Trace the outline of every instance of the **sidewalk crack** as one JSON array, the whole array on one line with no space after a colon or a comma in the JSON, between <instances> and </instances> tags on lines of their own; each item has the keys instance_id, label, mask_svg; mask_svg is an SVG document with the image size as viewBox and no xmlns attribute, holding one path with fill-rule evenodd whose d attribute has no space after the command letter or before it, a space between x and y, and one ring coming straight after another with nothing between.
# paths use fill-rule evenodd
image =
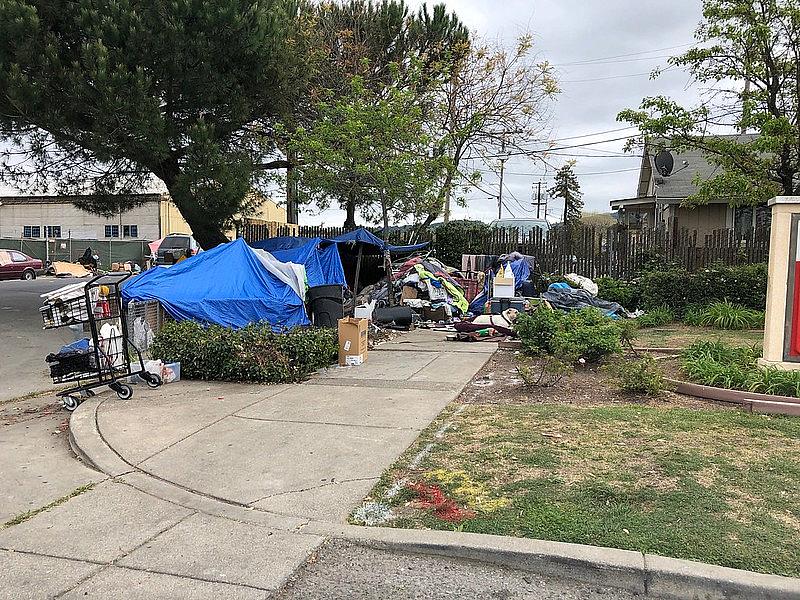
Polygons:
<instances>
[{"instance_id":1,"label":"sidewalk crack","mask_svg":"<svg viewBox=\"0 0 800 600\"><path fill-rule=\"evenodd\" d=\"M305 492L329 486L355 482L377 480L381 477L377 476L373 476L371 477L354 478L339 480L333 479L331 481L301 489L291 490L269 494L263 497L257 499L250 503L250 507L264 500L285 495Z\"/></svg>"}]
</instances>

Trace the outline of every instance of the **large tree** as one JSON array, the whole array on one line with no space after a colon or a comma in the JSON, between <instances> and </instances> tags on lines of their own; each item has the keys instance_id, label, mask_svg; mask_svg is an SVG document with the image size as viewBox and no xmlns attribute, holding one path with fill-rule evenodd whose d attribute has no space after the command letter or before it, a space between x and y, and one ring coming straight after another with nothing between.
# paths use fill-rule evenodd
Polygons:
<instances>
[{"instance_id":1,"label":"large tree","mask_svg":"<svg viewBox=\"0 0 800 600\"><path fill-rule=\"evenodd\" d=\"M455 14L448 13L444 5L436 5L431 11L425 4L414 14L402 0L346 0L341 2L330 2L318 4L315 21L315 46L321 65L307 90L308 102L302 105L302 111L293 122L287 122L287 133L299 127L306 130L315 127L320 115L317 111L323 98L327 101L338 97L347 101L351 98L351 82L356 76L364 92L362 102L369 96L376 103L399 90L412 90L420 99L438 79L445 63L469 40L468 31ZM370 198L359 197L356 187L350 186L349 196L337 198L346 213L345 227L352 228L358 211L371 204ZM290 172L288 190L298 185L310 188L299 180L301 171L294 169L306 159L296 154L287 145ZM427 123L429 109L420 103L421 116ZM305 194L305 199L314 198L313 194Z\"/></svg>"},{"instance_id":2,"label":"large tree","mask_svg":"<svg viewBox=\"0 0 800 600\"><path fill-rule=\"evenodd\" d=\"M533 158L541 151L543 135L547 125L550 102L559 91L551 66L537 57L534 51L532 36L526 34L519 37L513 48L509 50L497 43L476 40L462 42L451 50L451 60L442 63L446 74L436 88L436 102L430 116L433 137L437 140L435 152L448 158L450 167L439 190L438 201L422 226L427 226L444 213L445 222L449 220L451 205L458 188L480 185L480 177L464 165L476 162L495 169L499 158L507 158L507 153Z\"/></svg>"},{"instance_id":3,"label":"large tree","mask_svg":"<svg viewBox=\"0 0 800 600\"><path fill-rule=\"evenodd\" d=\"M225 242L223 231L246 205L248 193L263 172L259 168L274 149L273 129L279 118L290 113L310 73L302 15L293 0L122 0L116 3L100 0L0 0L0 133L6 144L0 163L0 178L22 190L90 194L83 207L108 215L131 206L136 194L160 178L203 248Z\"/></svg>"},{"instance_id":4,"label":"large tree","mask_svg":"<svg viewBox=\"0 0 800 600\"><path fill-rule=\"evenodd\" d=\"M288 149L302 159L296 168L302 195L319 207L326 208L333 202L344 206L353 198L363 218L369 222L381 222L385 232L391 221L427 214L440 178L446 166L446 159L429 155L430 141L424 129L417 89L394 83L383 84L375 91L368 89L360 76L352 77L349 94L332 96L331 100L318 103L318 119L308 127L299 127L290 137Z\"/></svg>"},{"instance_id":5,"label":"large tree","mask_svg":"<svg viewBox=\"0 0 800 600\"><path fill-rule=\"evenodd\" d=\"M711 163L718 166L717 175L705 181L697 180L698 191L687 203L704 203L720 196L735 205L755 205L776 194L797 195L800 191L800 3L796 0L703 0L703 20L696 31L697 47L669 60L672 67L686 68L704 89L706 96L699 106L687 108L664 96L644 98L639 110L624 110L618 119L638 126L645 136L658 144L677 150L698 149L703 151ZM758 135L721 137L712 135L731 131L754 133Z\"/></svg>"}]
</instances>

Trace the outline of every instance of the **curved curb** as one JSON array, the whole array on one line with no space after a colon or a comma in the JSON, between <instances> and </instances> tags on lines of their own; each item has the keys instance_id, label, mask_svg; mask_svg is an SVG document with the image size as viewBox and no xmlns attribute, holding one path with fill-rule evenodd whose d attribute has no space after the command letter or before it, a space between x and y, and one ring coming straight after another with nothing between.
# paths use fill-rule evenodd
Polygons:
<instances>
[{"instance_id":1,"label":"curved curb","mask_svg":"<svg viewBox=\"0 0 800 600\"><path fill-rule=\"evenodd\" d=\"M665 380L673 386L676 392L701 399L740 405L749 412L793 416L800 416L800 398L755 393L715 387L672 379Z\"/></svg>"},{"instance_id":2,"label":"curved curb","mask_svg":"<svg viewBox=\"0 0 800 600\"><path fill-rule=\"evenodd\" d=\"M706 600L800 600L800 579L769 575L618 549L531 539L458 532L366 527L293 517L233 504L163 480L124 461L103 438L97 426L97 411L103 400L95 398L83 403L73 412L70 421L70 444L74 451L86 464L143 492L168 502L209 514L258 526L331 538L338 538L380 549L478 561L549 576L566 578L625 590L645 596L674 599L699 598Z\"/></svg>"},{"instance_id":3,"label":"curved curb","mask_svg":"<svg viewBox=\"0 0 800 600\"><path fill-rule=\"evenodd\" d=\"M648 597L681 600L692 598L707 600L800 600L800 579L764 574L625 550L576 544L481 534L428 530L411 530L340 525L313 521L303 530L320 535L345 539L380 549L480 561L548 576L566 578L625 590Z\"/></svg>"}]
</instances>

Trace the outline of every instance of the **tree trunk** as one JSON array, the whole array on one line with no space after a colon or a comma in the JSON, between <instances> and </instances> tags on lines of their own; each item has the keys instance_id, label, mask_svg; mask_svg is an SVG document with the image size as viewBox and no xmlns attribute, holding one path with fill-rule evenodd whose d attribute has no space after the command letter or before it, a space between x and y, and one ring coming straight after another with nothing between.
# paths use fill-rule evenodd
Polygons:
<instances>
[{"instance_id":1,"label":"tree trunk","mask_svg":"<svg viewBox=\"0 0 800 600\"><path fill-rule=\"evenodd\" d=\"M346 211L346 219L344 223L344 229L355 229L356 225L355 221L356 203L355 197L351 193L351 196L347 199L345 207Z\"/></svg>"},{"instance_id":2,"label":"tree trunk","mask_svg":"<svg viewBox=\"0 0 800 600\"><path fill-rule=\"evenodd\" d=\"M185 195L173 186L167 185L171 197L183 217L191 228L192 234L202 249L208 250L229 241L222 229L219 221L215 219L213 215L201 209L193 198L189 195Z\"/></svg>"}]
</instances>

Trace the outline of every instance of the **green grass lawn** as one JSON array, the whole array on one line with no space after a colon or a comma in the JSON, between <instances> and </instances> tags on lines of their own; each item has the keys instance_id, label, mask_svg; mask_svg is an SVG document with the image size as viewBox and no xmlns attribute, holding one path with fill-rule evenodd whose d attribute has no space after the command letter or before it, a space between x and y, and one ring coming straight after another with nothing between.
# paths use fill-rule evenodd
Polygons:
<instances>
[{"instance_id":1,"label":"green grass lawn","mask_svg":"<svg viewBox=\"0 0 800 600\"><path fill-rule=\"evenodd\" d=\"M433 423L372 491L371 500L388 503L397 517L386 524L396 527L448 529L615 547L769 573L800 577L800 419L755 415L732 410L698 410L627 405L580 408L566 405L461 405L454 403ZM432 510L415 507L415 493L396 481L412 484L422 482L439 486L447 497L474 515L455 524L435 517ZM412 457L432 441L434 447L417 469L408 468ZM452 426L442 434L442 425L451 422Z\"/></svg>"},{"instance_id":2,"label":"green grass lawn","mask_svg":"<svg viewBox=\"0 0 800 600\"><path fill-rule=\"evenodd\" d=\"M638 330L636 338L633 342L634 346L656 348L660 347L671 348L683 348L701 340L721 341L729 345L748 346L755 344L763 344L763 330L721 330L704 327L695 327L676 323L657 328L643 328Z\"/></svg>"}]
</instances>

